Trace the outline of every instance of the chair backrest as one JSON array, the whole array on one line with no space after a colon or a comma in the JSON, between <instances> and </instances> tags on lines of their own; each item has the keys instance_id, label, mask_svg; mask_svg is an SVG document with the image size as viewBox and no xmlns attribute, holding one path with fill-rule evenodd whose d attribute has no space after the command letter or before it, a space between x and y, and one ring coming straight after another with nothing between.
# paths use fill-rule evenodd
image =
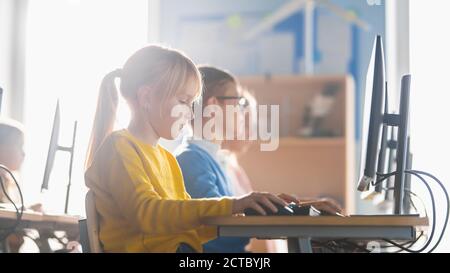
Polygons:
<instances>
[{"instance_id":1,"label":"chair backrest","mask_svg":"<svg viewBox=\"0 0 450 273\"><path fill-rule=\"evenodd\" d=\"M98 215L95 204L95 196L93 192L89 190L86 195L85 205L86 211L87 232L89 244L90 252L93 253L102 253L103 251L100 241L99 236L99 228Z\"/></svg>"},{"instance_id":2,"label":"chair backrest","mask_svg":"<svg viewBox=\"0 0 450 273\"><path fill-rule=\"evenodd\" d=\"M89 242L87 231L87 226L86 219L81 219L78 221L79 225L79 243L81 244L83 253L89 253L91 252Z\"/></svg>"}]
</instances>

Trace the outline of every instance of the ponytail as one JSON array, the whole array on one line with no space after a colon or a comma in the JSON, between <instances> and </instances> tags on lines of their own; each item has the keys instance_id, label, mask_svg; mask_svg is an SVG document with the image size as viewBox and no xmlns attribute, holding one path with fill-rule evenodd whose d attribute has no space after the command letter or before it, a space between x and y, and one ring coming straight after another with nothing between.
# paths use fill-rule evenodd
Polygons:
<instances>
[{"instance_id":1,"label":"ponytail","mask_svg":"<svg viewBox=\"0 0 450 273\"><path fill-rule=\"evenodd\" d=\"M93 160L95 153L107 136L113 131L118 105L118 91L114 80L121 77L122 71L121 69L117 69L106 75L103 79L100 87L96 111L92 130L88 147L86 160L85 163L85 169L89 168Z\"/></svg>"}]
</instances>

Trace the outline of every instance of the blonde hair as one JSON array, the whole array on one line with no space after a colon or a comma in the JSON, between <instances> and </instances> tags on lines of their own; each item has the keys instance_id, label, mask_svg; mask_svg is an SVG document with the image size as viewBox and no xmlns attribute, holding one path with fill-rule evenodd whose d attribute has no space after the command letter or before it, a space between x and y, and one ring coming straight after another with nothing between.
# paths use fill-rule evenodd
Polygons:
<instances>
[{"instance_id":1,"label":"blonde hair","mask_svg":"<svg viewBox=\"0 0 450 273\"><path fill-rule=\"evenodd\" d=\"M149 45L137 51L127 60L122 69L118 69L111 72L104 77L101 83L96 111L85 163L85 168L89 167L93 160L95 153L107 136L113 131L116 114L118 106L118 93L115 82L116 78L120 78L120 94L128 101L133 101L137 99L136 93L140 87L148 85L164 93L161 102L164 103L173 96L192 79L196 81L199 95L202 88L201 76L192 60L179 51L155 45Z\"/></svg>"}]
</instances>

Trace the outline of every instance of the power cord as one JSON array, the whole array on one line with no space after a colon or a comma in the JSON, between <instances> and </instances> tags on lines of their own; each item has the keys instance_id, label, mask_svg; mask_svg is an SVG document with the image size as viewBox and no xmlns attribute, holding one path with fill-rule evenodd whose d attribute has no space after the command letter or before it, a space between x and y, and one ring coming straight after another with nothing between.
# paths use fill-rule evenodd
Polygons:
<instances>
[{"instance_id":1,"label":"power cord","mask_svg":"<svg viewBox=\"0 0 450 273\"><path fill-rule=\"evenodd\" d=\"M366 248L365 248L350 240L345 238L346 239L342 239L327 241L325 243L318 241L314 241L314 243L321 247L325 248L333 252L337 252L336 249L345 251L349 250L353 251L358 250L367 253L372 252ZM399 245L403 247L411 248L413 246L424 236L424 232L421 231L419 236L414 240L405 242ZM425 213L425 217L427 215L426 207L422 199L417 195L409 190L405 189L408 194L417 198L421 203ZM396 246L390 245L386 245L384 246L380 246L381 249L396 248ZM418 214L420 212L414 204L412 199L411 201L412 205ZM385 190L392 190L395 188L382 188ZM401 249L393 252L393 254L404 250ZM330 246L330 243L335 244L332 246ZM350 246L354 248L348 248L347 246Z\"/></svg>"},{"instance_id":2,"label":"power cord","mask_svg":"<svg viewBox=\"0 0 450 273\"><path fill-rule=\"evenodd\" d=\"M432 224L430 236L424 246L418 250L413 250L409 248L421 237L419 236L414 242L414 243L407 247L401 244L399 244L391 240L385 239L383 240L389 243L394 246L400 249L400 251L404 251L412 253L418 253L423 251L429 246L432 241L435 232L436 224L436 212L435 199L431 188L426 181L422 176L426 176L434 180L441 188L445 195L447 202L447 206L446 215L443 227L441 232L437 241L433 246L428 252L434 251L441 241L446 229L448 223L450 208L450 199L447 191L445 187L441 181L434 176L426 172L413 170L405 170L405 173L413 175L418 178L426 187L430 195L432 206ZM375 182L372 182L373 187L374 186L382 182L386 179L396 174L396 172L385 174L381 174L382 178ZM416 197L418 196L414 194Z\"/></svg>"},{"instance_id":3,"label":"power cord","mask_svg":"<svg viewBox=\"0 0 450 273\"><path fill-rule=\"evenodd\" d=\"M430 195L432 204L432 223L431 232L429 237L427 241L424 245L423 247L418 250L412 250L397 243L391 240L387 239L382 240L404 251L412 253L419 253L425 250L431 242L433 238L435 231L436 222L436 218L435 201L434 196L430 187L422 177L414 173L410 173L417 177L423 182L427 189ZM382 175L383 178L379 180L375 183L372 183L375 185L382 182L386 179L396 174L396 171L385 175Z\"/></svg>"},{"instance_id":4,"label":"power cord","mask_svg":"<svg viewBox=\"0 0 450 273\"><path fill-rule=\"evenodd\" d=\"M420 171L413 171L420 175L424 175L434 180L441 188L446 197L447 205L446 216L444 222L443 229L439 237L437 242L434 246L430 251L430 252L434 251L441 241L447 227L448 222L449 218L450 210L450 200L449 195L445 187L442 182L433 175L426 172Z\"/></svg>"},{"instance_id":5,"label":"power cord","mask_svg":"<svg viewBox=\"0 0 450 273\"><path fill-rule=\"evenodd\" d=\"M0 164L0 168L10 175L15 183L16 186L18 190L20 197L21 206L19 208L9 195L5 187L4 182L1 176L0 177L0 184L3 192L9 202L11 202L14 207L16 211L16 220L14 224L10 227L4 229L0 234L0 242L4 241L9 235L15 232L16 228L20 225L22 219L24 208L23 203L23 197L21 189L15 177L9 169L5 166Z\"/></svg>"}]
</instances>

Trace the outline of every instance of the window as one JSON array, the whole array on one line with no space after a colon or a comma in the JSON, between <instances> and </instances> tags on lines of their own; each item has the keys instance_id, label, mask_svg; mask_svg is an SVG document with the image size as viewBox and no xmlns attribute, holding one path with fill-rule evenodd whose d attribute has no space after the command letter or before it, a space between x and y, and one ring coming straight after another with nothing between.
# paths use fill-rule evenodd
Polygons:
<instances>
[{"instance_id":1,"label":"window","mask_svg":"<svg viewBox=\"0 0 450 273\"><path fill-rule=\"evenodd\" d=\"M411 84L411 147L413 155L413 168L430 172L439 178L446 186L450 190L449 156L450 152L450 127L447 119L450 115L450 92L448 82L448 67L450 63L450 38L448 34L448 27L450 20L448 13L450 2L446 1L434 0L430 1L410 1L410 38L412 83ZM445 216L445 198L439 191L439 196L436 196L438 228L437 235L441 231L442 223ZM450 242L448 229L442 243L435 251L439 252L450 252ZM417 192L422 196L428 196L427 190L417 186ZM414 182L413 186L420 184Z\"/></svg>"},{"instance_id":2,"label":"window","mask_svg":"<svg viewBox=\"0 0 450 273\"><path fill-rule=\"evenodd\" d=\"M68 174L69 156L62 153L57 154L48 192L44 195L40 195L40 187L42 182L53 117L57 98L61 100L61 124L60 145L70 145L74 120L78 120L78 131L75 150L70 201L68 213L84 215L84 195L86 191L84 184L84 160L95 110L98 91L102 77L107 73L123 65L127 57L147 43L148 15L148 0L95 0L42 0L29 2L26 43L27 65L26 77L25 120L27 131L26 149L27 155L23 170L23 186L27 205L40 200L51 211L62 212L64 208L65 196ZM119 113L119 120L127 121L126 112Z\"/></svg>"}]
</instances>

